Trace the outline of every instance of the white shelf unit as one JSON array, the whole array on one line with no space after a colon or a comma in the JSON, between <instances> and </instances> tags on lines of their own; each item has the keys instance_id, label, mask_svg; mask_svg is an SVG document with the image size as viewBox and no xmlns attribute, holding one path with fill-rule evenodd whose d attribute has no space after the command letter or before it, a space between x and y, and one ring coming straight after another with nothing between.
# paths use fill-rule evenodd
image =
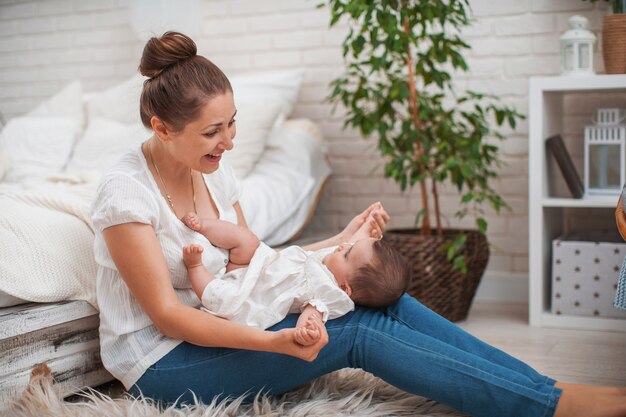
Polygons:
<instances>
[{"instance_id":1,"label":"white shelf unit","mask_svg":"<svg viewBox=\"0 0 626 417\"><path fill-rule=\"evenodd\" d=\"M565 208L606 208L612 217L606 221L612 221L613 213L608 209L616 207L617 197L586 197L582 199L566 198L554 198L549 195L548 170L545 141L549 137L563 132L564 93L577 93L626 92L626 75L593 75L581 77L564 76L531 78L529 89L529 318L530 326L613 331L626 332L626 319L617 319L551 314L550 309L551 253L552 240L561 235L563 226L563 216Z\"/></svg>"}]
</instances>

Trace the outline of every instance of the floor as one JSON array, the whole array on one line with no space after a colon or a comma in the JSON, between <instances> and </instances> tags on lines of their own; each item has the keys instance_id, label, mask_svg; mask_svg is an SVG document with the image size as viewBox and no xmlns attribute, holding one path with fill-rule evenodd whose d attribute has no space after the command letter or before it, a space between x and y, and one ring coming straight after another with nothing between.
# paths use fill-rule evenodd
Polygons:
<instances>
[{"instance_id":1,"label":"floor","mask_svg":"<svg viewBox=\"0 0 626 417\"><path fill-rule=\"evenodd\" d=\"M626 386L626 333L612 332L533 328L528 325L528 313L526 304L482 303L475 303L470 312L468 319L458 324L471 333L483 340L530 364L539 371L557 380L573 383L585 383L615 386Z\"/></svg>"}]
</instances>

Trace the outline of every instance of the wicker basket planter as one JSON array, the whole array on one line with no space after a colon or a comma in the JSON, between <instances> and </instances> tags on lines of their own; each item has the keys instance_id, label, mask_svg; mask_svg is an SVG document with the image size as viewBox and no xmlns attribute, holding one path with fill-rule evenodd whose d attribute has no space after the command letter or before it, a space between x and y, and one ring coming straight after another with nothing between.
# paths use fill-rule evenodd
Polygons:
<instances>
[{"instance_id":1,"label":"wicker basket planter","mask_svg":"<svg viewBox=\"0 0 626 417\"><path fill-rule=\"evenodd\" d=\"M626 73L626 14L621 13L603 16L603 30L602 34L603 48L603 56L605 68L607 74L622 74Z\"/></svg>"},{"instance_id":2,"label":"wicker basket planter","mask_svg":"<svg viewBox=\"0 0 626 417\"><path fill-rule=\"evenodd\" d=\"M432 310L452 321L462 320L466 318L480 280L487 265L489 254L489 247L486 237L481 233L475 230L446 229L443 236L423 236L419 233L419 229L397 229L385 231L384 238L402 254L412 267L413 279L407 292ZM440 248L453 239L460 233L464 233L468 235L466 242L459 252L465 255L465 259L468 270L466 274L452 268L452 264L446 258L446 254Z\"/></svg>"}]
</instances>

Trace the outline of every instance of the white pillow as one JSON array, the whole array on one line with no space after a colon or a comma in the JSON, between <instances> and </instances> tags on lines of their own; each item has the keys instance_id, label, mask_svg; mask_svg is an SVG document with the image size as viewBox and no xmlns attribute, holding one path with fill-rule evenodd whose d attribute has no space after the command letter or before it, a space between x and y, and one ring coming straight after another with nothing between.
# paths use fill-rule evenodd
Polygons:
<instances>
[{"instance_id":1,"label":"white pillow","mask_svg":"<svg viewBox=\"0 0 626 417\"><path fill-rule=\"evenodd\" d=\"M238 178L242 179L247 177L265 150L269 135L272 128L281 114L282 104L276 101L249 101L236 99L237 114L236 117L237 132L234 141L234 145L233 149L224 153L224 157L229 164L234 170Z\"/></svg>"},{"instance_id":2,"label":"white pillow","mask_svg":"<svg viewBox=\"0 0 626 417\"><path fill-rule=\"evenodd\" d=\"M151 132L144 128L141 123L126 124L113 120L98 118L91 119L83 136L78 142L67 168L68 172L91 171L104 171L114 163L123 155L130 150L136 148L142 142L151 136Z\"/></svg>"},{"instance_id":3,"label":"white pillow","mask_svg":"<svg viewBox=\"0 0 626 417\"><path fill-rule=\"evenodd\" d=\"M269 100L281 102L281 111L283 118L288 117L292 112L300 90L304 74L302 69L295 70L287 70L234 75L229 77L234 93L236 102L249 102L254 101L263 103ZM129 79L104 91L85 94L88 121L98 117L109 119L124 123L140 123L139 104L143 83L147 78L137 74Z\"/></svg>"},{"instance_id":4,"label":"white pillow","mask_svg":"<svg viewBox=\"0 0 626 417\"><path fill-rule=\"evenodd\" d=\"M141 123L139 108L140 99L143 83L147 78L137 73L131 78L104 91L91 93L85 95L88 123L96 118L102 118L129 124L136 123Z\"/></svg>"},{"instance_id":5,"label":"white pillow","mask_svg":"<svg viewBox=\"0 0 626 417\"><path fill-rule=\"evenodd\" d=\"M81 126L84 126L84 110L82 94L82 86L80 81L74 81L52 97L41 103L37 107L26 114L26 117L55 117L68 118L73 120Z\"/></svg>"},{"instance_id":6,"label":"white pillow","mask_svg":"<svg viewBox=\"0 0 626 417\"><path fill-rule=\"evenodd\" d=\"M21 117L10 120L0 135L0 148L4 148L12 166L7 176L7 181L19 182L29 177L44 176L59 172L67 163L73 144L80 131L81 127L77 121L69 118L39 117Z\"/></svg>"},{"instance_id":7,"label":"white pillow","mask_svg":"<svg viewBox=\"0 0 626 417\"><path fill-rule=\"evenodd\" d=\"M288 117L292 112L297 99L304 75L304 70L300 69L289 70L266 72L247 74L236 74L229 77L236 102L243 100L264 103L267 99L281 102L281 111L284 118Z\"/></svg>"},{"instance_id":8,"label":"white pillow","mask_svg":"<svg viewBox=\"0 0 626 417\"><path fill-rule=\"evenodd\" d=\"M319 133L319 128L310 121L304 119L298 120L286 120L283 126L275 131L270 141L274 142L275 146L268 146L262 157L248 177L242 181L243 190L241 195L240 202L249 227L262 240L272 245L282 244L296 233L306 222L310 211L315 205L316 197L321 185L331 172L325 158L325 151L320 140L316 137Z\"/></svg>"}]
</instances>

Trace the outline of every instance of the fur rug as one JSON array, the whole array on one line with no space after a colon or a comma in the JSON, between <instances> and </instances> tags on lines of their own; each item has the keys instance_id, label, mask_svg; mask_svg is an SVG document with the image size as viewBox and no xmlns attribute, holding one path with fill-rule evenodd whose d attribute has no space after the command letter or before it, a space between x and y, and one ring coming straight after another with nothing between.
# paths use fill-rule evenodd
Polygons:
<instances>
[{"instance_id":1,"label":"fur rug","mask_svg":"<svg viewBox=\"0 0 626 417\"><path fill-rule=\"evenodd\" d=\"M142 417L248 417L361 416L365 417L394 416L421 416L425 417L462 416L450 408L424 398L405 393L387 384L372 375L359 370L345 369L320 378L294 391L275 397L258 396L253 403L242 404L241 398L207 404L197 404L180 408L173 407L161 409L148 399L112 398L93 390L88 390L81 393L81 402L68 402L61 399L55 388L49 368L43 364L33 370L29 385L22 395L9 405L7 416L18 417L119 417L125 416Z\"/></svg>"}]
</instances>

